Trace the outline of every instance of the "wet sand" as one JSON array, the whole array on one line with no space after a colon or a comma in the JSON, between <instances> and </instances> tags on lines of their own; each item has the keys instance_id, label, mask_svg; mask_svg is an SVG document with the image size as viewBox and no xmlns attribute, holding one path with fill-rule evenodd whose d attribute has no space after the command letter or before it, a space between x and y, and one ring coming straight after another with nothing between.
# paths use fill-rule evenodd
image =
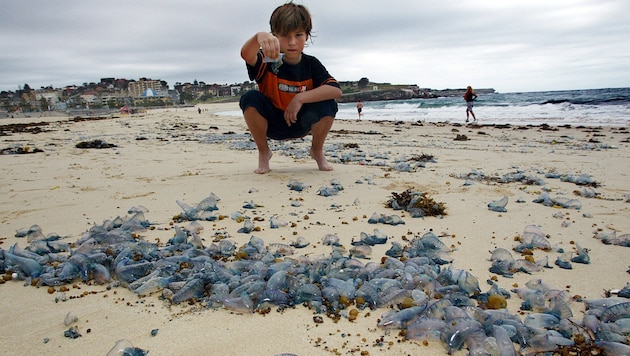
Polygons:
<instances>
[{"instance_id":1,"label":"wet sand","mask_svg":"<svg viewBox=\"0 0 630 356\"><path fill-rule=\"evenodd\" d=\"M42 149L39 153L0 155L0 248L7 250L16 243L25 248L27 240L14 237L17 230L38 224L45 234L56 233L74 242L93 225L126 214L131 207L142 205L150 211L144 215L155 227L140 234L145 241L166 243L173 235L173 217L182 212L175 200L195 204L213 193L220 197L218 214L228 216L250 201L263 205L250 214L259 217L261 230L248 235L236 232L243 225L229 218L202 223L204 244L210 244L215 233L227 233L237 246L245 244L253 234L268 243L288 243L303 235L311 244L295 253L312 256L330 253L330 247L321 245L322 236L335 232L344 246L377 228L399 243L432 230L453 250L448 256L453 266L473 273L484 292L490 287L485 281L494 277L501 288L509 290L535 278L582 298L601 298L607 290L622 288L629 281L628 248L604 244L593 236L598 232L630 233L629 177L630 169L630 129L621 127L464 126L449 117L444 124L362 121L341 117L335 123L326 145L335 148L327 153L335 171L322 173L308 156L310 138L281 144L273 154L270 174L256 175L257 151L245 148L247 127L241 117L216 116L215 112L237 110L237 103L203 105L201 114L194 108L152 110L146 113L95 120L75 120L65 117L1 119L0 148ZM125 288L77 283L68 286L67 301L54 301L60 291L24 285L24 281L8 281L0 285L0 301L5 321L0 327L2 354L45 354L54 355L105 354L122 338L154 355L193 354L259 355L292 354L446 354L442 343L406 341L395 330L387 334L376 326L385 309L360 310L357 320L323 318L323 323L314 323L314 312L302 306L264 314L239 315L224 309L208 309L199 304L172 305L157 295L141 298ZM490 273L490 252L499 246L511 250L527 225L537 225L546 233L551 244L574 252L576 242L589 250L591 264L574 263L571 271L553 265L558 252L534 251L536 260L546 256L553 268L531 274L515 273L512 279ZM425 192L446 206L446 216L411 218L409 214L384 207L393 192L400 193L408 189ZM496 179L472 180L468 186L462 176L478 171L491 178L517 172L542 178L546 184L500 183ZM595 199L575 195L583 187L544 175L551 172L573 175L588 174L597 183ZM580 210L549 207L533 202L544 190L555 196L579 199ZM373 213L401 215L405 225L368 224ZM64 319L69 312L79 317L76 326L82 336L73 340L64 336ZM331 179L338 179L345 189L330 198L317 195L318 188L330 185ZM39 130L8 132L6 124L48 121ZM76 143L100 140L116 146L108 149L79 149ZM508 196L507 213L490 211L486 204ZM269 220L273 214L292 224L278 229L269 229ZM391 244L374 246L370 261L379 261ZM300 181L310 187L301 192L288 190L290 180ZM516 314L522 301L513 293L507 308ZM574 315L581 320L584 303L572 303ZM433 156L434 160L416 168L420 155ZM290 205L295 199L303 203L299 208Z\"/></svg>"}]
</instances>

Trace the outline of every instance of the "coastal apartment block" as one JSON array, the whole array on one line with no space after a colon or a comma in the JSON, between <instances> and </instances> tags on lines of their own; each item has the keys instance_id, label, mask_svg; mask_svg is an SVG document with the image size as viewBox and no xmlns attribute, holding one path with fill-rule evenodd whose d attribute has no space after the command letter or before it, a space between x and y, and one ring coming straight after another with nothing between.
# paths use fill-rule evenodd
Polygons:
<instances>
[{"instance_id":1,"label":"coastal apartment block","mask_svg":"<svg viewBox=\"0 0 630 356\"><path fill-rule=\"evenodd\" d=\"M168 88L164 88L161 81L157 80L148 80L140 79L139 81L135 81L129 82L128 87L129 96L133 98L148 97L152 96L155 97L163 97L168 96Z\"/></svg>"}]
</instances>

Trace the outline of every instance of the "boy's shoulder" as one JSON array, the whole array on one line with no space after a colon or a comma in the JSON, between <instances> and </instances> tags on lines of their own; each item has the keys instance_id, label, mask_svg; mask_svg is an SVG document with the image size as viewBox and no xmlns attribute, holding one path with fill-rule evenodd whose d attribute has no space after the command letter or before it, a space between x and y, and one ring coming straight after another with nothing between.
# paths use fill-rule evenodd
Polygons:
<instances>
[{"instance_id":1,"label":"boy's shoulder","mask_svg":"<svg viewBox=\"0 0 630 356\"><path fill-rule=\"evenodd\" d=\"M301 61L306 62L316 60L318 59L315 56L304 53L302 53L302 56Z\"/></svg>"},{"instance_id":2,"label":"boy's shoulder","mask_svg":"<svg viewBox=\"0 0 630 356\"><path fill-rule=\"evenodd\" d=\"M312 55L307 55L309 54L302 53L302 56L301 63L306 64L314 64L323 65L320 60L316 57Z\"/></svg>"}]
</instances>

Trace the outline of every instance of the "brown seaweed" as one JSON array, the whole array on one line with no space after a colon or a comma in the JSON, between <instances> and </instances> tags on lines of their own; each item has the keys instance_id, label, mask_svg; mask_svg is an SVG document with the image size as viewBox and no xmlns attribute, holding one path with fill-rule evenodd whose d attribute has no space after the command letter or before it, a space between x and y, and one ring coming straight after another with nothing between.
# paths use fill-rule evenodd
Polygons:
<instances>
[{"instance_id":1,"label":"brown seaweed","mask_svg":"<svg viewBox=\"0 0 630 356\"><path fill-rule=\"evenodd\" d=\"M24 154L30 154L44 152L44 151L38 148L31 149L28 145L23 147L10 147L0 150L0 155L5 155Z\"/></svg>"},{"instance_id":2,"label":"brown seaweed","mask_svg":"<svg viewBox=\"0 0 630 356\"><path fill-rule=\"evenodd\" d=\"M423 193L414 192L410 189L408 189L401 193L392 192L392 198L386 203L386 207L393 208L399 207L407 211L414 209L418 209L422 211L424 216L441 216L446 215L446 207L444 202L437 202L425 192Z\"/></svg>"},{"instance_id":3,"label":"brown seaweed","mask_svg":"<svg viewBox=\"0 0 630 356\"><path fill-rule=\"evenodd\" d=\"M96 140L88 141L83 141L77 144L76 143L76 148L87 149L103 149L117 147L115 144L111 144L99 139L94 139Z\"/></svg>"}]
</instances>

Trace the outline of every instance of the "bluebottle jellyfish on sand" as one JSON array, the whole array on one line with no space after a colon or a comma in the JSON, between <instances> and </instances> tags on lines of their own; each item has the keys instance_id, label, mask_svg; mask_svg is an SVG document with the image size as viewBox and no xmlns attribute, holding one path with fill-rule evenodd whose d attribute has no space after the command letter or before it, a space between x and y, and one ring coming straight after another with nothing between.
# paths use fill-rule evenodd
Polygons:
<instances>
[{"instance_id":1,"label":"bluebottle jellyfish on sand","mask_svg":"<svg viewBox=\"0 0 630 356\"><path fill-rule=\"evenodd\" d=\"M212 212L218 209L216 205L220 199L212 193L211 195L200 202L194 206L189 205L181 200L176 200L176 203L182 208L183 212L182 216L186 219L191 221L198 220L213 221L217 219L217 218Z\"/></svg>"},{"instance_id":2,"label":"bluebottle jellyfish on sand","mask_svg":"<svg viewBox=\"0 0 630 356\"><path fill-rule=\"evenodd\" d=\"M131 342L125 339L120 339L122 340L117 341L113 348L108 352L106 356L118 356L122 355L127 356L144 356L148 354L148 351L133 346Z\"/></svg>"},{"instance_id":3,"label":"bluebottle jellyfish on sand","mask_svg":"<svg viewBox=\"0 0 630 356\"><path fill-rule=\"evenodd\" d=\"M569 252L565 252L558 256L555 262L555 264L561 268L566 269L572 269L571 261L572 253L573 252L567 251Z\"/></svg>"},{"instance_id":4,"label":"bluebottle jellyfish on sand","mask_svg":"<svg viewBox=\"0 0 630 356\"><path fill-rule=\"evenodd\" d=\"M377 244L385 244L387 241L387 235L379 229L374 229L373 234L368 234L364 232L360 233L360 241L352 241L352 245L356 246L360 245L364 245L373 246Z\"/></svg>"},{"instance_id":5,"label":"bluebottle jellyfish on sand","mask_svg":"<svg viewBox=\"0 0 630 356\"><path fill-rule=\"evenodd\" d=\"M482 293L477 278L468 271L456 268L445 258L452 250L432 231L402 242L391 240L392 246L382 257L363 259L369 246L390 240L385 233L375 229L373 234L364 233L349 249L342 247L340 235L328 234L323 237L317 254L296 255L294 249L308 245L306 238L299 238L293 243L267 243L253 234L245 243L238 245L228 237L207 242L208 246L192 243L195 233L198 238L204 229L194 224L168 231L178 236L168 244L152 243L137 237L137 231L145 231L148 220L136 214L132 217L119 217L93 226L74 244L54 253L35 239L28 248L0 249L0 272L15 271L16 277L40 286L73 283L80 280L125 287L141 296L156 294L173 304L193 304L210 308L224 308L234 312L247 314L274 306L281 308L303 304L316 313L325 313L334 317L349 315L348 309L354 305L357 310L388 308L377 326L382 330L404 329L408 339L441 339L449 352L466 346L471 354L500 354L514 354L516 344L522 351L573 346L566 340L573 334L590 332L600 347L623 352L626 345L613 343L629 314L628 298L607 298L603 301L587 300L582 329L572 324L571 303L576 303L565 290L555 288L538 279L529 280L525 286L512 290L522 301L521 311L515 315L503 307L511 294L493 283L488 291ZM544 267L531 259L515 259L509 250L497 248L490 256L492 266L506 275L518 272L534 273ZM520 242L523 248L552 250L548 237L538 226L526 226ZM228 223L239 224L249 219L239 213ZM56 301L62 302L68 298L57 296ZM583 247L575 245L579 256Z\"/></svg>"},{"instance_id":6,"label":"bluebottle jellyfish on sand","mask_svg":"<svg viewBox=\"0 0 630 356\"><path fill-rule=\"evenodd\" d=\"M301 236L294 241L290 243L291 246L297 248L303 248L307 247L310 243L305 237Z\"/></svg>"},{"instance_id":7,"label":"bluebottle jellyfish on sand","mask_svg":"<svg viewBox=\"0 0 630 356\"><path fill-rule=\"evenodd\" d=\"M288 224L289 223L285 221L279 217L275 215L273 215L270 219L270 228L274 229L282 227L286 227Z\"/></svg>"},{"instance_id":8,"label":"bluebottle jellyfish on sand","mask_svg":"<svg viewBox=\"0 0 630 356\"><path fill-rule=\"evenodd\" d=\"M290 180L288 184L289 189L292 190L300 192L304 190L309 187L308 185L303 182L298 181L294 180Z\"/></svg>"},{"instance_id":9,"label":"bluebottle jellyfish on sand","mask_svg":"<svg viewBox=\"0 0 630 356\"><path fill-rule=\"evenodd\" d=\"M498 200L494 201L491 202L487 204L489 210L497 212L507 212L506 206L508 202L508 198L506 194L505 196Z\"/></svg>"},{"instance_id":10,"label":"bluebottle jellyfish on sand","mask_svg":"<svg viewBox=\"0 0 630 356\"><path fill-rule=\"evenodd\" d=\"M243 223L243 227L242 227L237 231L240 233L251 233L253 230L254 232L255 227L254 223L249 219L245 219Z\"/></svg>"}]
</instances>

